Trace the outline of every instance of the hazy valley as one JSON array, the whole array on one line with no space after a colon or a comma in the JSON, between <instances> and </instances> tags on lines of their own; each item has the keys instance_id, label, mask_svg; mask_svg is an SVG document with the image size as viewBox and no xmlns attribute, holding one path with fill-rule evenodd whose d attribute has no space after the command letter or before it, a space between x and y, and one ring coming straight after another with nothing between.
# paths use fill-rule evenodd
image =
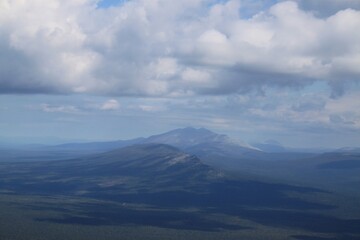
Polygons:
<instances>
[{"instance_id":1,"label":"hazy valley","mask_svg":"<svg viewBox=\"0 0 360 240\"><path fill-rule=\"evenodd\" d=\"M247 144L234 141L225 135L220 135L205 129L185 128L149 137L126 141L66 144L54 146L28 146L20 152L15 149L1 149L5 153L0 164L1 222L7 222L0 227L0 239L57 239L61 238L82 239L185 239L240 239L360 239L360 192L360 155L355 149L327 153L267 152ZM12 223L22 229L21 233L14 231ZM26 153L33 153L31 159Z\"/></svg>"}]
</instances>

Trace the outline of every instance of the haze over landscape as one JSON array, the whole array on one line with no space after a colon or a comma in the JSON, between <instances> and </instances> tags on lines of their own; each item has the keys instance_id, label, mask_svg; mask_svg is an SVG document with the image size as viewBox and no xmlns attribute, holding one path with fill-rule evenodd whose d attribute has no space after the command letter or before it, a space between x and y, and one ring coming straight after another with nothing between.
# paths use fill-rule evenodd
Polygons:
<instances>
[{"instance_id":1,"label":"haze over landscape","mask_svg":"<svg viewBox=\"0 0 360 240\"><path fill-rule=\"evenodd\" d=\"M211 0L167 1L124 0L40 1L1 0L0 5L0 112L0 136L3 141L47 143L57 143L78 140L106 140L127 139L155 134L186 126L205 127L251 143L273 140L292 147L356 147L360 141L359 45L360 3L356 0L338 0L316 1L307 0L287 1L240 0L222 1Z\"/></svg>"},{"instance_id":2,"label":"haze over landscape","mask_svg":"<svg viewBox=\"0 0 360 240\"><path fill-rule=\"evenodd\" d=\"M347 240L360 239L360 0L121 0L0 0L0 240L117 239L128 240L153 239L236 239Z\"/></svg>"}]
</instances>

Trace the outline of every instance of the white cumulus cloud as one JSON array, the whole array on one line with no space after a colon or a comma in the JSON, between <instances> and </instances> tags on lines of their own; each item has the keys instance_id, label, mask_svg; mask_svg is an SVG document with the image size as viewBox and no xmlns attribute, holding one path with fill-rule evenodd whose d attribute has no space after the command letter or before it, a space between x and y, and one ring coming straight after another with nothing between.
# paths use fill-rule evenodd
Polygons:
<instances>
[{"instance_id":1,"label":"white cumulus cloud","mask_svg":"<svg viewBox=\"0 0 360 240\"><path fill-rule=\"evenodd\" d=\"M118 110L120 108L120 104L117 100L113 99L111 99L107 101L100 106L100 109L103 110Z\"/></svg>"},{"instance_id":2,"label":"white cumulus cloud","mask_svg":"<svg viewBox=\"0 0 360 240\"><path fill-rule=\"evenodd\" d=\"M331 1L327 14L316 14L323 5L304 0L294 1L280 1L275 4L260 8L246 0L233 0L216 2L208 0L187 0L181 1L159 0L150 1L140 0L127 1L120 5L109 8L98 8L96 0L35 0L31 1L13 0L0 0L0 93L81 93L120 96L154 96L167 97L209 94L245 93L270 86L298 88L319 81L327 82L333 89L335 97L343 92L345 82L359 81L360 45L360 14L358 3L354 1ZM244 17L247 8L251 9L251 16Z\"/></svg>"}]
</instances>

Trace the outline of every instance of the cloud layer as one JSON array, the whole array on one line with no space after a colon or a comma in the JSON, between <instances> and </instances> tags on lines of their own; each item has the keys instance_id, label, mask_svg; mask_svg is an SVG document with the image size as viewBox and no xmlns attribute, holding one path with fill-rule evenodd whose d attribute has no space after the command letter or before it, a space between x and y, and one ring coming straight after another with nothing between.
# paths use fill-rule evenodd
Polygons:
<instances>
[{"instance_id":1,"label":"cloud layer","mask_svg":"<svg viewBox=\"0 0 360 240\"><path fill-rule=\"evenodd\" d=\"M56 94L83 93L118 96L153 96L170 97L215 94L245 93L253 91L261 91L270 87L300 88L316 81L324 81L332 87L334 97L341 95L346 88L346 84L360 80L360 34L360 14L358 1L330 1L326 9L309 1L282 1L262 9L249 1L232 0L226 1L196 0L171 1L165 0L137 0L129 1L115 7L99 8L96 0L35 0L31 1L15 0L0 0L0 93L52 93ZM300 109L311 103L294 107ZM110 108L118 107L109 103Z\"/></svg>"}]
</instances>

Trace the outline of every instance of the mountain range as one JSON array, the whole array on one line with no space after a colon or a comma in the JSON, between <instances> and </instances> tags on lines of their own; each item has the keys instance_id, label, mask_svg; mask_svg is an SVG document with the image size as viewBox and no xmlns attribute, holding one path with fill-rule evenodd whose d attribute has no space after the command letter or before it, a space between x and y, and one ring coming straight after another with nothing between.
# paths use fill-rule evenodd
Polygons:
<instances>
[{"instance_id":1,"label":"mountain range","mask_svg":"<svg viewBox=\"0 0 360 240\"><path fill-rule=\"evenodd\" d=\"M288 152L267 152L260 149L231 139L225 135L217 134L206 129L184 128L145 138L110 142L72 143L53 146L38 146L24 150L21 154L3 149L2 154L13 157L0 163L0 220L16 227L21 218L31 223L30 231L34 236L34 229L45 227L54 229L47 235L43 230L37 239L56 239L54 233L64 228L68 234L64 238L71 239L76 235L83 239L90 239L88 235L79 233L79 229L86 229L86 233L92 229L101 229L101 233L112 231L113 236L94 233L97 239L117 239L119 228L128 234L135 225L135 233L141 232L141 238L131 234L124 239L139 239L153 234L162 239L179 239L173 236L180 235L187 239L233 239L355 239L360 238L360 209L358 205L360 181L360 155L353 151L330 152L321 154ZM25 239L11 235L11 227L5 228L0 225L0 238L11 239Z\"/></svg>"},{"instance_id":2,"label":"mountain range","mask_svg":"<svg viewBox=\"0 0 360 240\"><path fill-rule=\"evenodd\" d=\"M264 176L272 178L290 180L301 183L317 182L331 188L335 187L343 189L354 189L360 185L360 181L357 177L357 167L360 162L360 157L357 149L351 149L347 148L325 153L298 152L291 150L287 151L277 141L269 141L262 145L253 146L243 142L234 140L223 134L218 134L204 128L198 128L187 127L152 136L146 138L142 137L134 139L103 142L71 143L51 146L33 145L20 149L0 149L0 162L19 162L50 161L70 159L78 160L84 158L89 160L97 156L102 159L106 156L115 156L117 151L122 153L138 146L139 153L144 151L140 150L140 146L152 146L157 144L170 146L185 154L196 157L202 163L217 169L238 173L245 175ZM131 154L123 154L131 159ZM148 151L152 154L156 155L154 151ZM336 174L339 179L334 180ZM331 172L338 168L336 172Z\"/></svg>"},{"instance_id":3,"label":"mountain range","mask_svg":"<svg viewBox=\"0 0 360 240\"><path fill-rule=\"evenodd\" d=\"M81 149L85 150L102 151L106 151L122 147L138 144L158 143L171 145L181 149L195 148L204 144L209 145L213 145L230 146L236 148L240 151L258 151L260 150L244 142L238 141L232 139L226 135L222 134L218 134L204 128L198 128L189 127L185 128L177 129L168 132L151 136L146 138L142 138L144 137L127 140L122 140L103 142L76 143L72 143L57 145L48 148L71 150L77 150Z\"/></svg>"},{"instance_id":4,"label":"mountain range","mask_svg":"<svg viewBox=\"0 0 360 240\"><path fill-rule=\"evenodd\" d=\"M360 156L357 149L347 148L325 153L317 153L286 151L280 144L274 141L269 141L262 145L255 147L240 141L236 141L223 134L218 134L204 128L187 127L148 137L144 137L128 140L122 140L105 142L71 143L52 146L29 146L25 149L0 149L2 162L13 162L56 161L47 164L48 168L55 165L58 170L65 166L64 172L73 172L68 165L87 164L94 163L94 159L101 159L103 163L108 163L109 159L122 165L125 158L129 160L137 158L133 163L137 165L137 172L139 176L139 162L141 158L145 163L151 156L163 159L164 155L158 156L162 151L167 152L172 148L172 153L167 157L176 159L175 150L187 155L182 159L196 159L198 166L206 166L223 171L235 173L235 175L257 176L311 185L315 181L317 185L331 189L348 190L352 192L360 185L360 178L358 174L360 163ZM113 169L109 167L103 169L99 165L97 171L102 171L110 176ZM85 165L80 167L82 173L88 171ZM67 164L60 160L73 159L66 161ZM277 146L274 151L273 146ZM155 172L153 168L151 172ZM125 170L130 171L130 168Z\"/></svg>"}]
</instances>

